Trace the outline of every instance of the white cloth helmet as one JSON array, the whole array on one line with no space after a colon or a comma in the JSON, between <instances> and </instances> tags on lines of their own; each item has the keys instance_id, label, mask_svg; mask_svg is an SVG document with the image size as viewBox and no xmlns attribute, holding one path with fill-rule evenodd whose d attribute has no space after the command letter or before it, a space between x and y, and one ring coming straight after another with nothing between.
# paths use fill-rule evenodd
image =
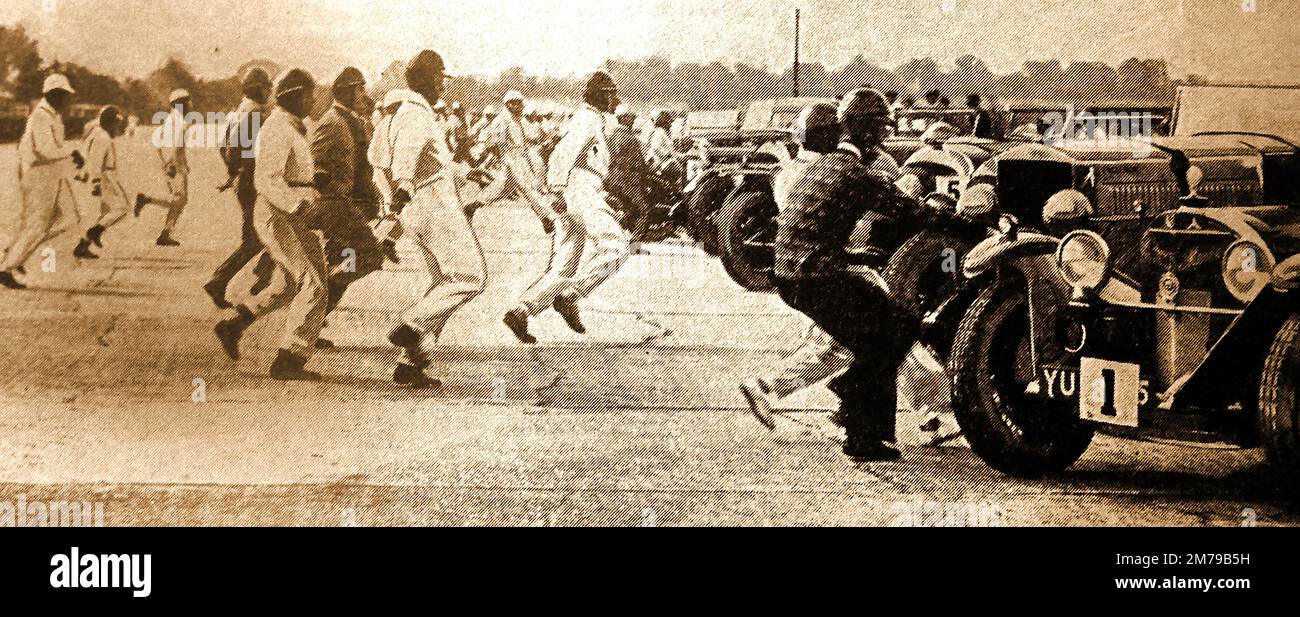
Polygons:
<instances>
[{"instance_id":1,"label":"white cloth helmet","mask_svg":"<svg viewBox=\"0 0 1300 617\"><path fill-rule=\"evenodd\" d=\"M47 94L52 91L57 90L62 90L71 94L75 92L66 76L59 73L55 73L46 77L43 83L43 94Z\"/></svg>"}]
</instances>

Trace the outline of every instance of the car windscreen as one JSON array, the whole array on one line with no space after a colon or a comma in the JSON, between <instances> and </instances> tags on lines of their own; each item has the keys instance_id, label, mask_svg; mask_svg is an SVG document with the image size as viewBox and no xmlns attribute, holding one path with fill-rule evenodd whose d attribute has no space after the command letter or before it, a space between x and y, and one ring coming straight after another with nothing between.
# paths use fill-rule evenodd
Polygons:
<instances>
[{"instance_id":1,"label":"car windscreen","mask_svg":"<svg viewBox=\"0 0 1300 617\"><path fill-rule=\"evenodd\" d=\"M1190 86L1180 88L1175 131L1175 136L1192 136L1198 133L1218 131L1252 132L1277 135L1293 142L1300 141L1300 88L1226 87Z\"/></svg>"},{"instance_id":2,"label":"car windscreen","mask_svg":"<svg viewBox=\"0 0 1300 617\"><path fill-rule=\"evenodd\" d=\"M751 104L747 109L743 120L742 131L764 130L768 128L771 120L774 109L774 104L770 101L758 101Z\"/></svg>"},{"instance_id":3,"label":"car windscreen","mask_svg":"<svg viewBox=\"0 0 1300 617\"><path fill-rule=\"evenodd\" d=\"M687 118L687 131L693 131L732 128L736 127L739 112L735 110L728 110L724 111L713 111L691 112Z\"/></svg>"},{"instance_id":4,"label":"car windscreen","mask_svg":"<svg viewBox=\"0 0 1300 617\"><path fill-rule=\"evenodd\" d=\"M973 131L974 117L972 110L945 112L928 111L922 112L908 111L900 112L895 119L895 132L897 136L919 137L934 124L941 122L957 129L959 135L968 135Z\"/></svg>"}]
</instances>

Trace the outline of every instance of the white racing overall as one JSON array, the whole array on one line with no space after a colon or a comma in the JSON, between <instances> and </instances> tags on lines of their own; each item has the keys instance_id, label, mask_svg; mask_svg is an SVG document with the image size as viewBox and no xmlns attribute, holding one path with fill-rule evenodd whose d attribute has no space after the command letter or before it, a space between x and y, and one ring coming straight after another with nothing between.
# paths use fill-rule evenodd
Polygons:
<instances>
[{"instance_id":1,"label":"white racing overall","mask_svg":"<svg viewBox=\"0 0 1300 617\"><path fill-rule=\"evenodd\" d=\"M36 250L45 243L77 225L79 217L69 178L72 174L71 149L65 144L62 117L43 99L31 113L19 145L19 185L22 202L22 221L0 265L0 271L9 271L23 266Z\"/></svg>"},{"instance_id":2,"label":"white racing overall","mask_svg":"<svg viewBox=\"0 0 1300 617\"><path fill-rule=\"evenodd\" d=\"M435 346L447 322L456 310L482 293L486 285L486 266L479 242L462 205L456 181L453 154L447 146L448 125L438 119L427 101L416 93L409 93L393 118L385 138L391 139L391 174L394 190L406 190L412 198L400 214L404 236L412 240L423 257L430 277L429 285L421 297L402 314L402 322L420 334L422 350L427 354Z\"/></svg>"}]
</instances>

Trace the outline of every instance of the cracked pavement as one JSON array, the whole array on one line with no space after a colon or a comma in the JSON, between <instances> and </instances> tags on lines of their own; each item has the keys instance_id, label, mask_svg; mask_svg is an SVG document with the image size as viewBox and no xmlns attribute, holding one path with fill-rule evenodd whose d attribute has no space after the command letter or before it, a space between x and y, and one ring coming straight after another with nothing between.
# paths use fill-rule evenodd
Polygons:
<instances>
[{"instance_id":1,"label":"cracked pavement","mask_svg":"<svg viewBox=\"0 0 1300 617\"><path fill-rule=\"evenodd\" d=\"M107 232L103 260L79 263L70 256L75 236L56 240L57 270L33 268L28 292L0 291L0 501L103 500L108 525L811 525L890 525L927 504L992 506L1006 525L1240 525L1248 508L1260 525L1297 523L1296 516L1268 494L1257 452L1197 450L1100 438L1080 463L1060 476L1032 481L1005 478L983 465L958 440L943 448L922 447L921 413L899 414L902 462L857 467L839 455L838 434L825 419L835 400L819 387L788 400L778 432L768 433L749 416L735 385L749 374L766 370L799 343L807 322L770 295L747 293L729 281L717 261L680 242L648 246L584 306L588 336L572 334L554 313L533 320L538 347L519 346L499 320L546 262L544 235L528 209L510 204L480 209L474 222L487 255L490 289L452 320L434 361L443 389L415 392L394 388L388 378L398 354L383 341L399 309L425 286L414 252L402 244L402 261L354 286L324 333L340 346L315 358L323 383L285 385L265 378L282 323L275 317L249 331L240 363L228 362L210 332L222 314L211 306L199 285L237 242L238 208L232 195L216 193L220 170L215 152L195 151L192 201L177 234L184 246L170 250L152 245L162 218L156 208ZM139 165L153 156L140 141L122 147L127 187L157 186L158 174ZM0 177L0 231L15 221L14 177ZM13 145L0 149L0 169L12 170ZM88 195L82 190L82 212L90 213Z\"/></svg>"}]
</instances>

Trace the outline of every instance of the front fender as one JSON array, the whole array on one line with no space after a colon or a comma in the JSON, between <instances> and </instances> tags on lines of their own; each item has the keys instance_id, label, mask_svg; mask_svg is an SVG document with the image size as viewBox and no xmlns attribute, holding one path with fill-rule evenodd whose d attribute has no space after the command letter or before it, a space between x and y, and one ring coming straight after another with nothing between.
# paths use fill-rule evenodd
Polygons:
<instances>
[{"instance_id":1,"label":"front fender","mask_svg":"<svg viewBox=\"0 0 1300 617\"><path fill-rule=\"evenodd\" d=\"M737 165L718 165L702 170L695 178L691 180L683 190L684 194L689 195L693 194L702 184L714 178L730 180L730 177L741 168Z\"/></svg>"},{"instance_id":2,"label":"front fender","mask_svg":"<svg viewBox=\"0 0 1300 617\"><path fill-rule=\"evenodd\" d=\"M1007 235L999 234L988 238L981 242L969 252L963 260L963 274L970 279L981 278L991 271L1007 263L1025 256L1044 255L1049 257L1055 253L1059 239L1052 236L1031 232L1018 232L1014 239L1008 239Z\"/></svg>"},{"instance_id":3,"label":"front fender","mask_svg":"<svg viewBox=\"0 0 1300 617\"><path fill-rule=\"evenodd\" d=\"M1067 306L1071 297L1071 290L1056 272L1055 253L1059 241L1055 237L1029 232L1020 232L1015 239L1008 239L1006 235L1000 234L986 239L969 252L963 263L963 271L968 278L977 279L977 286L982 286L978 279L985 279L983 285L1002 278L1013 278L1025 285L1029 308L1029 327L1032 333L1032 359L1035 366L1041 367L1047 350L1058 345L1058 321L1062 309Z\"/></svg>"},{"instance_id":4,"label":"front fender","mask_svg":"<svg viewBox=\"0 0 1300 617\"><path fill-rule=\"evenodd\" d=\"M1225 383L1250 382L1251 377L1257 378L1276 335L1286 320L1300 308L1296 291L1284 291L1271 286L1265 288L1247 307L1243 313L1235 318L1222 337L1213 345L1182 389L1177 393L1178 401L1188 400L1199 401L1222 399L1231 388L1225 389Z\"/></svg>"},{"instance_id":5,"label":"front fender","mask_svg":"<svg viewBox=\"0 0 1300 617\"><path fill-rule=\"evenodd\" d=\"M1300 290L1300 254L1287 258L1275 267L1272 276L1272 287L1279 291L1293 291Z\"/></svg>"},{"instance_id":6,"label":"front fender","mask_svg":"<svg viewBox=\"0 0 1300 617\"><path fill-rule=\"evenodd\" d=\"M975 166L971 159L962 153L927 147L919 150L906 160L902 168L921 166L941 167L951 170L956 175L963 178L969 178L974 174Z\"/></svg>"}]
</instances>

